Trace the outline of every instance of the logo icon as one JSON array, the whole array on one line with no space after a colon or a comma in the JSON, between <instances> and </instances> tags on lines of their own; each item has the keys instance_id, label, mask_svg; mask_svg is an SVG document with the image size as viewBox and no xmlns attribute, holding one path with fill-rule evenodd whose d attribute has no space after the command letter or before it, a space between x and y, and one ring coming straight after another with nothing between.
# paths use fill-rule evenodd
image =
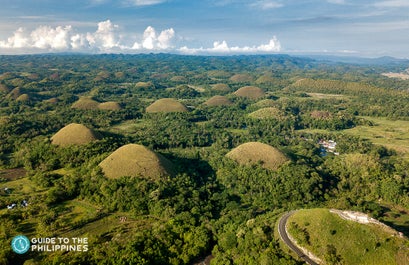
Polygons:
<instances>
[{"instance_id":1,"label":"logo icon","mask_svg":"<svg viewBox=\"0 0 409 265\"><path fill-rule=\"evenodd\" d=\"M27 252L30 248L30 242L28 238L26 236L22 235L18 235L13 238L11 242L11 246L14 252L18 254L23 254Z\"/></svg>"}]
</instances>

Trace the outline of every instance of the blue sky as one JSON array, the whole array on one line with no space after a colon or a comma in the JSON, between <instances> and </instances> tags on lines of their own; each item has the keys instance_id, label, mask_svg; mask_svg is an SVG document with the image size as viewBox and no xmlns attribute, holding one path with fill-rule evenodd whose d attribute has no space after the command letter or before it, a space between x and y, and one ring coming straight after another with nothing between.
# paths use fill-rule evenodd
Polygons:
<instances>
[{"instance_id":1,"label":"blue sky","mask_svg":"<svg viewBox=\"0 0 409 265\"><path fill-rule=\"evenodd\" d=\"M332 54L354 56L375 57L388 55L403 58L409 58L409 0L256 0L252 1L238 0L70 0L61 1L48 0L0 0L0 54L40 53L45 52L127 53L164 52L191 54L264 54L277 53L300 54Z\"/></svg>"}]
</instances>

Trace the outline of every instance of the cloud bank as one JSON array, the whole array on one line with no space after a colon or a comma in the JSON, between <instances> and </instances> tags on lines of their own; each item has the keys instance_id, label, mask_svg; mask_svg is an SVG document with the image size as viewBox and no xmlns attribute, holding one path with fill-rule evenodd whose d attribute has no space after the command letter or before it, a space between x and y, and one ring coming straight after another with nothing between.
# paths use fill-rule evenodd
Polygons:
<instances>
[{"instance_id":1,"label":"cloud bank","mask_svg":"<svg viewBox=\"0 0 409 265\"><path fill-rule=\"evenodd\" d=\"M30 32L23 28L19 28L9 37L5 40L0 40L0 54L36 53L53 52L77 52L100 53L130 53L153 52L177 52L187 54L200 54L251 53L269 53L278 52L282 49L280 43L275 36L266 44L262 44L257 46L246 46L242 47L234 46L230 47L226 41L215 41L212 48L190 48L187 46L177 47L177 41L184 38L177 38L175 30L171 28L160 31L156 31L154 27L148 26L142 34L132 34L121 32L121 28L109 20L98 22L95 32L80 33L70 25L53 27L47 26L40 26Z\"/></svg>"},{"instance_id":2,"label":"cloud bank","mask_svg":"<svg viewBox=\"0 0 409 265\"><path fill-rule=\"evenodd\" d=\"M281 49L281 45L275 35L267 44L262 44L258 46L248 46L240 47L236 46L232 47L229 46L226 41L216 41L213 43L213 47L209 48L189 48L186 46L179 48L179 51L186 54L218 54L231 53L236 54L251 53L249 54L258 53L270 53L279 52Z\"/></svg>"}]
</instances>

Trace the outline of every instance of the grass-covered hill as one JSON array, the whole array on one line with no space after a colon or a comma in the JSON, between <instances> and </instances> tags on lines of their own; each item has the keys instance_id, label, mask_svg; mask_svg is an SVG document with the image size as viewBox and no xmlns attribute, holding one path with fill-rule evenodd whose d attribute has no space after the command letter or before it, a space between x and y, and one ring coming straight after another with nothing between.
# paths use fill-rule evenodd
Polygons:
<instances>
[{"instance_id":1,"label":"grass-covered hill","mask_svg":"<svg viewBox=\"0 0 409 265\"><path fill-rule=\"evenodd\" d=\"M209 106L228 106L233 104L227 97L223 96L221 96L217 95L212 97L203 103L206 105Z\"/></svg>"},{"instance_id":2,"label":"grass-covered hill","mask_svg":"<svg viewBox=\"0 0 409 265\"><path fill-rule=\"evenodd\" d=\"M298 244L310 251L327 264L376 265L380 264L389 265L404 265L409 263L409 242L407 238L401 238L396 231L377 224L363 224L349 220L343 219L335 213L330 212L328 209L311 209L296 211L288 220L288 231Z\"/></svg>"},{"instance_id":3,"label":"grass-covered hill","mask_svg":"<svg viewBox=\"0 0 409 265\"><path fill-rule=\"evenodd\" d=\"M97 109L100 103L91 98L85 97L81 98L73 103L71 107L75 109L88 110Z\"/></svg>"},{"instance_id":4,"label":"grass-covered hill","mask_svg":"<svg viewBox=\"0 0 409 265\"><path fill-rule=\"evenodd\" d=\"M265 168L274 170L277 169L286 162L288 161L288 158L280 151L278 149L266 144L258 142L249 142L241 145L235 148L225 155L242 165L256 165L258 164Z\"/></svg>"},{"instance_id":5,"label":"grass-covered hill","mask_svg":"<svg viewBox=\"0 0 409 265\"><path fill-rule=\"evenodd\" d=\"M107 178L117 178L125 176L140 177L154 179L156 179L161 176L167 176L174 175L175 172L174 167L171 162L161 155L156 153L141 145L133 144L128 144L117 149L99 164Z\"/></svg>"},{"instance_id":6,"label":"grass-covered hill","mask_svg":"<svg viewBox=\"0 0 409 265\"><path fill-rule=\"evenodd\" d=\"M171 98L163 98L154 102L146 108L146 112L150 113L165 112L186 112L188 111L186 107L181 103L175 99Z\"/></svg>"},{"instance_id":7,"label":"grass-covered hill","mask_svg":"<svg viewBox=\"0 0 409 265\"><path fill-rule=\"evenodd\" d=\"M102 138L101 134L81 124L73 123L67 125L52 136L51 139L52 144L61 146L78 145L83 145Z\"/></svg>"},{"instance_id":8,"label":"grass-covered hill","mask_svg":"<svg viewBox=\"0 0 409 265\"><path fill-rule=\"evenodd\" d=\"M260 87L254 86L245 86L238 89L238 90L234 92L235 95L239 97L243 97L251 99L257 99L264 96L265 95L264 91Z\"/></svg>"}]
</instances>

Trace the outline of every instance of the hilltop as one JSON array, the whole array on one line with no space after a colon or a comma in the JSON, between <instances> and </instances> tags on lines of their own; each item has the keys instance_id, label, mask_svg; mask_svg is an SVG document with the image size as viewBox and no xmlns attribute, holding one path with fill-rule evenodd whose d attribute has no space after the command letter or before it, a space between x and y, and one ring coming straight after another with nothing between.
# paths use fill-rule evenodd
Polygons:
<instances>
[{"instance_id":1,"label":"hilltop","mask_svg":"<svg viewBox=\"0 0 409 265\"><path fill-rule=\"evenodd\" d=\"M51 137L52 144L61 146L76 145L83 145L102 138L102 136L97 132L81 124L72 123L67 125L56 133Z\"/></svg>"},{"instance_id":2,"label":"hilltop","mask_svg":"<svg viewBox=\"0 0 409 265\"><path fill-rule=\"evenodd\" d=\"M283 164L288 161L288 158L280 151L278 149L266 144L258 142L249 142L238 146L225 155L230 158L242 165L255 165L260 164L262 167L274 170L278 169Z\"/></svg>"},{"instance_id":3,"label":"hilltop","mask_svg":"<svg viewBox=\"0 0 409 265\"><path fill-rule=\"evenodd\" d=\"M111 154L99 164L107 178L118 178L124 176L141 177L143 178L158 179L162 176L174 175L174 167L171 162L161 155L150 150L142 145L133 144L129 144L119 148Z\"/></svg>"},{"instance_id":4,"label":"hilltop","mask_svg":"<svg viewBox=\"0 0 409 265\"><path fill-rule=\"evenodd\" d=\"M397 232L385 226L372 223L364 224L344 219L335 213L331 212L327 209L311 209L297 211L287 220L288 231L298 244L310 251L319 258L329 264L371 264L376 265L381 264L390 265L394 264L399 265L404 265L409 263L409 255L408 240L399 236ZM366 219L362 214L362 219Z\"/></svg>"}]
</instances>

